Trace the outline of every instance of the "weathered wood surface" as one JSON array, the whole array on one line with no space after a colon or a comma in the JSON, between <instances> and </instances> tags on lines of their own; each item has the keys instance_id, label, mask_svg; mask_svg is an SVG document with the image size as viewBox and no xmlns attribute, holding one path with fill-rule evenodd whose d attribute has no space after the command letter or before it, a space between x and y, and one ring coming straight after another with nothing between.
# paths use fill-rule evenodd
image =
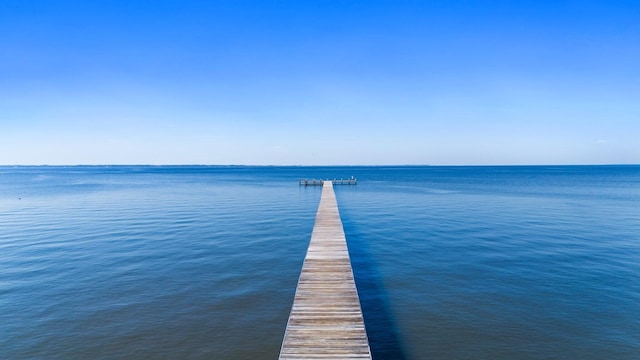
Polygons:
<instances>
[{"instance_id":1,"label":"weathered wood surface","mask_svg":"<svg viewBox=\"0 0 640 360\"><path fill-rule=\"evenodd\" d=\"M371 355L358 295L356 289L344 232L338 209L332 182L324 181L322 194L311 239L300 276L279 359L371 359Z\"/></svg>"}]
</instances>

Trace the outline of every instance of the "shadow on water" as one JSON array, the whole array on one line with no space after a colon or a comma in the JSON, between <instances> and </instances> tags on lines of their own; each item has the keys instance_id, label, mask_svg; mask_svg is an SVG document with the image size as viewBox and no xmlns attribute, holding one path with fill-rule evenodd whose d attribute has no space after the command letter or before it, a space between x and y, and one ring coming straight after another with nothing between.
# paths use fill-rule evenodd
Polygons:
<instances>
[{"instance_id":1,"label":"shadow on water","mask_svg":"<svg viewBox=\"0 0 640 360\"><path fill-rule=\"evenodd\" d=\"M381 276L374 262L365 237L357 231L354 225L343 219L355 280L360 300L373 359L377 360L398 359L406 359L400 340L399 332L395 324L390 310L388 297L383 285Z\"/></svg>"}]
</instances>

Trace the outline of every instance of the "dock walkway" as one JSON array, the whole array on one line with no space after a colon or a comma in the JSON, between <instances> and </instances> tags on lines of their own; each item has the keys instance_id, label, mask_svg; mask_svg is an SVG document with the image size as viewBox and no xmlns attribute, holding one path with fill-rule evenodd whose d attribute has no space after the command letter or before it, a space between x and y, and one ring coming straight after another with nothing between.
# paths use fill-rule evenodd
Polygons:
<instances>
[{"instance_id":1,"label":"dock walkway","mask_svg":"<svg viewBox=\"0 0 640 360\"><path fill-rule=\"evenodd\" d=\"M283 360L296 359L371 359L371 354L346 242L344 231L338 209L332 181L323 181L323 189L310 242L298 283L279 358Z\"/></svg>"}]
</instances>

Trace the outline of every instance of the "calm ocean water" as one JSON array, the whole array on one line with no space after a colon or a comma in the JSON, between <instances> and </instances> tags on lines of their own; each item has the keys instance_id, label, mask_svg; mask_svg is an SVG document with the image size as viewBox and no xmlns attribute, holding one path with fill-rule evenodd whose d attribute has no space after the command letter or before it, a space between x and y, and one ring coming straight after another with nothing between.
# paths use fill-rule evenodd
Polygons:
<instances>
[{"instance_id":1,"label":"calm ocean water","mask_svg":"<svg viewBox=\"0 0 640 360\"><path fill-rule=\"evenodd\" d=\"M335 187L375 359L640 359L640 166L455 167L167 167L115 166L111 167L0 167L0 359L276 359L315 217L321 188L297 186L297 178L358 177L359 185Z\"/></svg>"}]
</instances>

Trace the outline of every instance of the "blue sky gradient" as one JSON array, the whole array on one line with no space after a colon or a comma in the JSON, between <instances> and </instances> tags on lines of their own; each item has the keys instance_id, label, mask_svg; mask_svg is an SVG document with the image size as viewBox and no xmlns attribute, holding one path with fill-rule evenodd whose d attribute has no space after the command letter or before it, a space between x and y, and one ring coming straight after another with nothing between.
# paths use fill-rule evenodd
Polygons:
<instances>
[{"instance_id":1,"label":"blue sky gradient","mask_svg":"<svg viewBox=\"0 0 640 360\"><path fill-rule=\"evenodd\" d=\"M640 1L240 1L37 1L3 0L0 5L0 164L290 164L294 165L375 164L640 164Z\"/></svg>"}]
</instances>

